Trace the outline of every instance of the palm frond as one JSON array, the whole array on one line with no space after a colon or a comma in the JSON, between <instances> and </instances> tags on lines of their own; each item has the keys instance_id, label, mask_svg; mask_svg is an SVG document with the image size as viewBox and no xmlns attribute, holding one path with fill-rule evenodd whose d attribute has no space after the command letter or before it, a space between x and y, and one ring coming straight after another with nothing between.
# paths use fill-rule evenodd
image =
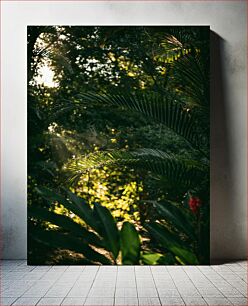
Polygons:
<instances>
[{"instance_id":1,"label":"palm frond","mask_svg":"<svg viewBox=\"0 0 248 306\"><path fill-rule=\"evenodd\" d=\"M175 36L171 35L166 35L164 39L162 40L160 44L160 48L157 52L155 58L158 62L167 63L173 63L173 62L178 60L179 58L192 52L191 46L188 44L182 44Z\"/></svg>"},{"instance_id":2,"label":"palm frond","mask_svg":"<svg viewBox=\"0 0 248 306\"><path fill-rule=\"evenodd\" d=\"M175 95L167 94L162 96L152 92L153 93L139 94L113 95L107 94L85 93L80 95L80 97L84 103L99 103L107 105L114 105L138 112L151 119L164 125L171 130L182 137L194 147L198 148L200 140L199 132L198 134L197 131L196 119L194 113L189 113L183 102Z\"/></svg>"},{"instance_id":3,"label":"palm frond","mask_svg":"<svg viewBox=\"0 0 248 306\"><path fill-rule=\"evenodd\" d=\"M171 86L179 89L179 93L181 92L184 97L184 101L187 101L193 103L193 106L204 107L204 112L209 106L209 84L208 73L205 72L206 66L205 68L206 63L203 62L200 55L189 55L180 59L179 61L172 65L172 72L173 78L170 79Z\"/></svg>"},{"instance_id":4,"label":"palm frond","mask_svg":"<svg viewBox=\"0 0 248 306\"><path fill-rule=\"evenodd\" d=\"M109 151L92 153L83 158L76 160L67 167L73 174L71 178L72 181L88 171L108 165L116 165L120 167L127 167L134 168L138 170L146 170L156 175L166 177L169 181L173 181L186 187L191 187L195 184L205 175L206 171L207 165L190 160L185 159L159 150L151 149L142 149L132 152L120 151Z\"/></svg>"}]
</instances>

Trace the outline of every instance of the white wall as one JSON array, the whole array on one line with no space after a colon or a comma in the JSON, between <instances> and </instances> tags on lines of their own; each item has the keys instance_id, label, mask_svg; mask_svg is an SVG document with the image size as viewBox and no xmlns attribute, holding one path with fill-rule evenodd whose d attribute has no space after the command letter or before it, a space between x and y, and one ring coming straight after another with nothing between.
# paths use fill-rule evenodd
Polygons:
<instances>
[{"instance_id":1,"label":"white wall","mask_svg":"<svg viewBox=\"0 0 248 306\"><path fill-rule=\"evenodd\" d=\"M27 164L26 149L27 138L26 87L26 25L104 25L116 24L121 25L211 25L211 30L218 35L213 35L212 70L212 136L211 197L211 258L245 258L247 249L246 238L247 229L246 224L247 215L246 210L246 152L247 145L246 130L247 99L246 84L246 1L232 1L140 1L134 2L111 1L107 2L95 1L65 1L25 1L2 1L2 8L2 133L1 176L2 180L1 225L3 232L3 257L11 259L26 258L26 168Z\"/></svg>"}]
</instances>

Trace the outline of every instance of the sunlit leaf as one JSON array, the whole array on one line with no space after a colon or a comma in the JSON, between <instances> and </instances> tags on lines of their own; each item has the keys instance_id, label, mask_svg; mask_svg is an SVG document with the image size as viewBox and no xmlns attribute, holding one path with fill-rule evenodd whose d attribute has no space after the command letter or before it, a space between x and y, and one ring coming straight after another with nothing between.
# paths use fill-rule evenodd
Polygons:
<instances>
[{"instance_id":1,"label":"sunlit leaf","mask_svg":"<svg viewBox=\"0 0 248 306\"><path fill-rule=\"evenodd\" d=\"M34 208L29 208L28 213L28 215L44 221L49 222L60 227L64 230L68 230L71 234L72 236L80 238L86 243L87 243L100 247L104 246L103 245L101 241L97 235L87 230L82 226L79 224L74 222L73 220L66 216L57 214L47 210L47 209L36 207L32 207Z\"/></svg>"},{"instance_id":2,"label":"sunlit leaf","mask_svg":"<svg viewBox=\"0 0 248 306\"><path fill-rule=\"evenodd\" d=\"M101 235L104 239L106 243L105 246L108 250L112 252L115 259L116 259L119 253L120 247L120 239L119 232L116 225L115 221L111 214L107 208L102 206L99 204L95 203L94 205L94 209L96 213L96 215L101 221L100 233Z\"/></svg>"},{"instance_id":3,"label":"sunlit leaf","mask_svg":"<svg viewBox=\"0 0 248 306\"><path fill-rule=\"evenodd\" d=\"M159 258L160 260L163 256L162 254L158 253L151 253L145 252L141 254L141 259L144 264L149 265L154 265L158 264Z\"/></svg>"},{"instance_id":4,"label":"sunlit leaf","mask_svg":"<svg viewBox=\"0 0 248 306\"><path fill-rule=\"evenodd\" d=\"M94 213L93 209L91 209L90 205L85 201L84 200L73 193L67 190L68 196L74 205L77 207L78 211L80 211L80 215L87 224L91 227L97 231L99 230L100 222L100 220L96 219Z\"/></svg>"},{"instance_id":5,"label":"sunlit leaf","mask_svg":"<svg viewBox=\"0 0 248 306\"><path fill-rule=\"evenodd\" d=\"M79 160L74 162L68 167L73 176L75 172L83 174L87 171L107 165L127 166L129 167L150 171L155 174L166 177L170 181L181 185L187 188L191 187L198 183L207 173L207 165L193 160L185 159L181 157L158 150L145 148L131 152L121 151L113 151L97 152L90 154Z\"/></svg>"},{"instance_id":6,"label":"sunlit leaf","mask_svg":"<svg viewBox=\"0 0 248 306\"><path fill-rule=\"evenodd\" d=\"M121 231L120 235L121 239L121 248L122 260L122 264L127 265L137 264L139 263L140 251L140 239L138 233L135 228L134 225L128 222L124 222Z\"/></svg>"}]
</instances>

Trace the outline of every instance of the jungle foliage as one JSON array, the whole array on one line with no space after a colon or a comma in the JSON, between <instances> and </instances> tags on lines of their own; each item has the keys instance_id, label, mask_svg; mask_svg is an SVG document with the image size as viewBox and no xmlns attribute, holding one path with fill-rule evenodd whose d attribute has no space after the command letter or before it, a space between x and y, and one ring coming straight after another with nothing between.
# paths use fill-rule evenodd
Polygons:
<instances>
[{"instance_id":1,"label":"jungle foliage","mask_svg":"<svg viewBox=\"0 0 248 306\"><path fill-rule=\"evenodd\" d=\"M28 261L32 264L176 264L209 264L209 64L209 27L111 26L30 26L28 30Z\"/></svg>"}]
</instances>

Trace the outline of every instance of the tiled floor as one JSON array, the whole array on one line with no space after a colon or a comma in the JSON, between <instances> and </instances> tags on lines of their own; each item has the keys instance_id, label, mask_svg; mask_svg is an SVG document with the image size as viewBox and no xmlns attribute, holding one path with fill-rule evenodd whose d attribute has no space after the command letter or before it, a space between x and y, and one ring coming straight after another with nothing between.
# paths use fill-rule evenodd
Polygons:
<instances>
[{"instance_id":1,"label":"tiled floor","mask_svg":"<svg viewBox=\"0 0 248 306\"><path fill-rule=\"evenodd\" d=\"M247 262L239 262L221 265L201 266L110 266L27 266L25 261L2 261L1 268L1 305L92 305L138 305L142 306L149 305L198 305L247 305Z\"/></svg>"}]
</instances>

